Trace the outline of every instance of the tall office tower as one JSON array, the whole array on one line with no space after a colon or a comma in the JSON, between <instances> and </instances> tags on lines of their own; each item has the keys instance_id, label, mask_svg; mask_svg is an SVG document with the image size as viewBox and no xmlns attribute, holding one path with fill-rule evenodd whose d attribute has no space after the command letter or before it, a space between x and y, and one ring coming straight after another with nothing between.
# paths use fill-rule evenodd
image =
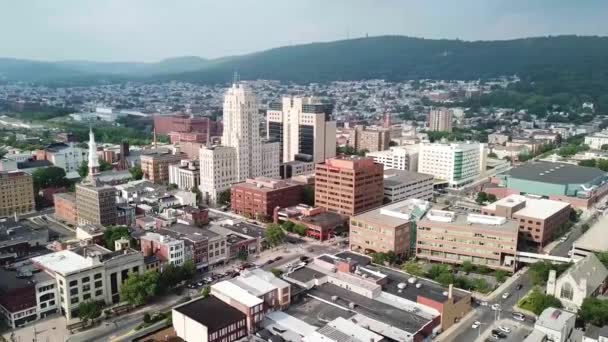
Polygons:
<instances>
[{"instance_id":1,"label":"tall office tower","mask_svg":"<svg viewBox=\"0 0 608 342\"><path fill-rule=\"evenodd\" d=\"M76 186L76 205L78 224L115 225L117 216L115 189L110 186L98 186L96 177L99 173L99 162L96 150L96 145L93 133L91 129L90 134L89 149L88 166L89 172L86 180L82 183Z\"/></svg>"},{"instance_id":2,"label":"tall office tower","mask_svg":"<svg viewBox=\"0 0 608 342\"><path fill-rule=\"evenodd\" d=\"M485 172L486 162L486 154L485 145L480 143L425 143L420 145L420 149L418 159L418 172L434 175L436 179L446 180L451 188L459 188L472 183L480 177Z\"/></svg>"},{"instance_id":3,"label":"tall office tower","mask_svg":"<svg viewBox=\"0 0 608 342\"><path fill-rule=\"evenodd\" d=\"M430 110L429 119L429 131L444 131L451 132L453 125L453 114L452 110L445 108L439 108Z\"/></svg>"},{"instance_id":4,"label":"tall office tower","mask_svg":"<svg viewBox=\"0 0 608 342\"><path fill-rule=\"evenodd\" d=\"M383 165L375 162L371 157L339 157L328 159L324 162L316 165L315 174L315 205L340 214L352 216L382 205L384 196L384 180Z\"/></svg>"},{"instance_id":5,"label":"tall office tower","mask_svg":"<svg viewBox=\"0 0 608 342\"><path fill-rule=\"evenodd\" d=\"M215 203L220 192L229 189L232 184L243 182L248 178L254 178L260 176L279 178L279 161L280 147L278 142L263 142L260 136L260 116L256 97L253 92L242 84L236 82L226 92L224 102L222 146L204 147L200 149L200 166L201 174L200 189L205 199L211 203Z\"/></svg>"},{"instance_id":6,"label":"tall office tower","mask_svg":"<svg viewBox=\"0 0 608 342\"><path fill-rule=\"evenodd\" d=\"M319 163L335 156L336 142L336 122L331 120L332 104L324 103L313 97L284 97L281 104L271 104L267 114L267 130L268 138L280 142L282 147L282 163L296 160Z\"/></svg>"}]
</instances>

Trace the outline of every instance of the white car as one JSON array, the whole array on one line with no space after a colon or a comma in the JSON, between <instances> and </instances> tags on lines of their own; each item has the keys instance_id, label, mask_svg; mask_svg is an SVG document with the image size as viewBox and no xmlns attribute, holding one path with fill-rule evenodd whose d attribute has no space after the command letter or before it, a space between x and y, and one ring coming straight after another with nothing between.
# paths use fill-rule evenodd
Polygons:
<instances>
[{"instance_id":1,"label":"white car","mask_svg":"<svg viewBox=\"0 0 608 342\"><path fill-rule=\"evenodd\" d=\"M565 242L568 238L566 236L562 236L560 239L561 242Z\"/></svg>"},{"instance_id":2,"label":"white car","mask_svg":"<svg viewBox=\"0 0 608 342\"><path fill-rule=\"evenodd\" d=\"M478 327L482 324L480 323L482 322L476 321L472 324L471 328L474 329L480 328Z\"/></svg>"},{"instance_id":3,"label":"white car","mask_svg":"<svg viewBox=\"0 0 608 342\"><path fill-rule=\"evenodd\" d=\"M516 312L514 313L513 314L513 318L518 321L523 321L521 322L525 321L525 315L521 314L523 313Z\"/></svg>"},{"instance_id":4,"label":"white car","mask_svg":"<svg viewBox=\"0 0 608 342\"><path fill-rule=\"evenodd\" d=\"M500 304L496 303L492 305L491 308L492 310L496 311L500 311L501 309Z\"/></svg>"},{"instance_id":5,"label":"white car","mask_svg":"<svg viewBox=\"0 0 608 342\"><path fill-rule=\"evenodd\" d=\"M511 329L505 326L499 326L498 329L506 333L510 333L511 331Z\"/></svg>"},{"instance_id":6,"label":"white car","mask_svg":"<svg viewBox=\"0 0 608 342\"><path fill-rule=\"evenodd\" d=\"M510 294L507 292L503 294L502 297L503 299L507 299L508 298Z\"/></svg>"},{"instance_id":7,"label":"white car","mask_svg":"<svg viewBox=\"0 0 608 342\"><path fill-rule=\"evenodd\" d=\"M479 305L484 306L488 306L488 302L484 301L483 301L479 303L481 304Z\"/></svg>"}]
</instances>

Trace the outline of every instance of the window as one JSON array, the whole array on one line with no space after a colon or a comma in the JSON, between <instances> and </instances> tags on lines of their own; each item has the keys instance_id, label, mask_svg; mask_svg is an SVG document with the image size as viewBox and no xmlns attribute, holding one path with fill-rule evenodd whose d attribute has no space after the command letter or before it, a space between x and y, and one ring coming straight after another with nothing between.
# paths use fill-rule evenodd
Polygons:
<instances>
[{"instance_id":1,"label":"window","mask_svg":"<svg viewBox=\"0 0 608 342\"><path fill-rule=\"evenodd\" d=\"M97 297L102 295L102 290L96 290L95 292L95 296Z\"/></svg>"},{"instance_id":2,"label":"window","mask_svg":"<svg viewBox=\"0 0 608 342\"><path fill-rule=\"evenodd\" d=\"M81 281L82 281L82 283L88 282L90 281L90 277L88 275L87 277L83 277Z\"/></svg>"},{"instance_id":3,"label":"window","mask_svg":"<svg viewBox=\"0 0 608 342\"><path fill-rule=\"evenodd\" d=\"M100 279L98 282L97 280L94 284L94 287L97 288L103 287L102 286L102 282Z\"/></svg>"},{"instance_id":4,"label":"window","mask_svg":"<svg viewBox=\"0 0 608 342\"><path fill-rule=\"evenodd\" d=\"M87 300L91 298L91 297L90 293L87 293L83 295L83 300Z\"/></svg>"},{"instance_id":5,"label":"window","mask_svg":"<svg viewBox=\"0 0 608 342\"><path fill-rule=\"evenodd\" d=\"M78 297L73 297L70 299L70 303L73 304L77 304L79 301Z\"/></svg>"},{"instance_id":6,"label":"window","mask_svg":"<svg viewBox=\"0 0 608 342\"><path fill-rule=\"evenodd\" d=\"M98 280L96 279L101 279L102 275L101 273L98 273L94 275L94 279Z\"/></svg>"},{"instance_id":7,"label":"window","mask_svg":"<svg viewBox=\"0 0 608 342\"><path fill-rule=\"evenodd\" d=\"M567 282L563 284L560 291L560 298L566 299L571 301L573 298L573 289L570 283Z\"/></svg>"},{"instance_id":8,"label":"window","mask_svg":"<svg viewBox=\"0 0 608 342\"><path fill-rule=\"evenodd\" d=\"M72 287L77 285L77 280L72 280L74 281L70 281L69 286Z\"/></svg>"},{"instance_id":9,"label":"window","mask_svg":"<svg viewBox=\"0 0 608 342\"><path fill-rule=\"evenodd\" d=\"M70 295L77 295L78 293L78 288L74 288L70 289Z\"/></svg>"}]
</instances>

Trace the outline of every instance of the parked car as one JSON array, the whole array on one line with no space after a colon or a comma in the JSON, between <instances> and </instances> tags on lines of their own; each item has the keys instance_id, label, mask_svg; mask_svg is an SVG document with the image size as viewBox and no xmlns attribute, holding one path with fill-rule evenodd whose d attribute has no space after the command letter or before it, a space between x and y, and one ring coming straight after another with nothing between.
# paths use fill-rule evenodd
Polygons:
<instances>
[{"instance_id":1,"label":"parked car","mask_svg":"<svg viewBox=\"0 0 608 342\"><path fill-rule=\"evenodd\" d=\"M517 292L518 291L522 289L523 285L522 284L518 284L516 287Z\"/></svg>"},{"instance_id":2,"label":"parked car","mask_svg":"<svg viewBox=\"0 0 608 342\"><path fill-rule=\"evenodd\" d=\"M511 329L505 326L499 326L498 329L506 333L510 333L511 331Z\"/></svg>"},{"instance_id":3,"label":"parked car","mask_svg":"<svg viewBox=\"0 0 608 342\"><path fill-rule=\"evenodd\" d=\"M274 258L275 263L277 261L279 261L284 257L280 256L276 256L278 257Z\"/></svg>"},{"instance_id":4,"label":"parked car","mask_svg":"<svg viewBox=\"0 0 608 342\"><path fill-rule=\"evenodd\" d=\"M501 309L500 304L496 303L492 305L491 308L492 310L496 311L500 311Z\"/></svg>"},{"instance_id":5,"label":"parked car","mask_svg":"<svg viewBox=\"0 0 608 342\"><path fill-rule=\"evenodd\" d=\"M518 312L514 312L512 316L515 320L520 321L525 321L526 318L524 314Z\"/></svg>"},{"instance_id":6,"label":"parked car","mask_svg":"<svg viewBox=\"0 0 608 342\"><path fill-rule=\"evenodd\" d=\"M480 327L481 323L482 322L476 321L472 324L471 328L474 329L476 329Z\"/></svg>"},{"instance_id":7,"label":"parked car","mask_svg":"<svg viewBox=\"0 0 608 342\"><path fill-rule=\"evenodd\" d=\"M491 336L494 338L500 339L508 337L507 336L507 335L501 331L496 329L493 329L491 332Z\"/></svg>"},{"instance_id":8,"label":"parked car","mask_svg":"<svg viewBox=\"0 0 608 342\"><path fill-rule=\"evenodd\" d=\"M507 292L505 292L502 296L503 299L506 299L511 295Z\"/></svg>"}]
</instances>

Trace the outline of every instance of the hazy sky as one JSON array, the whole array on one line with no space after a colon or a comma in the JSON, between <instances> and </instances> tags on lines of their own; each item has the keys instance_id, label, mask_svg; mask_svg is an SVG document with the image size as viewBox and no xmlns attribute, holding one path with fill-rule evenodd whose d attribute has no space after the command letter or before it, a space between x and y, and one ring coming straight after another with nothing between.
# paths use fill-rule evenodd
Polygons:
<instances>
[{"instance_id":1,"label":"hazy sky","mask_svg":"<svg viewBox=\"0 0 608 342\"><path fill-rule=\"evenodd\" d=\"M82 59L105 61L133 60L152 61L175 56L194 55L208 58L247 53L284 45L358 37L368 35L396 34L429 38L458 38L466 40L504 39L533 36L567 34L596 35L608 35L608 0L336 0L5 0L0 3L0 56L49 60Z\"/></svg>"}]
</instances>

